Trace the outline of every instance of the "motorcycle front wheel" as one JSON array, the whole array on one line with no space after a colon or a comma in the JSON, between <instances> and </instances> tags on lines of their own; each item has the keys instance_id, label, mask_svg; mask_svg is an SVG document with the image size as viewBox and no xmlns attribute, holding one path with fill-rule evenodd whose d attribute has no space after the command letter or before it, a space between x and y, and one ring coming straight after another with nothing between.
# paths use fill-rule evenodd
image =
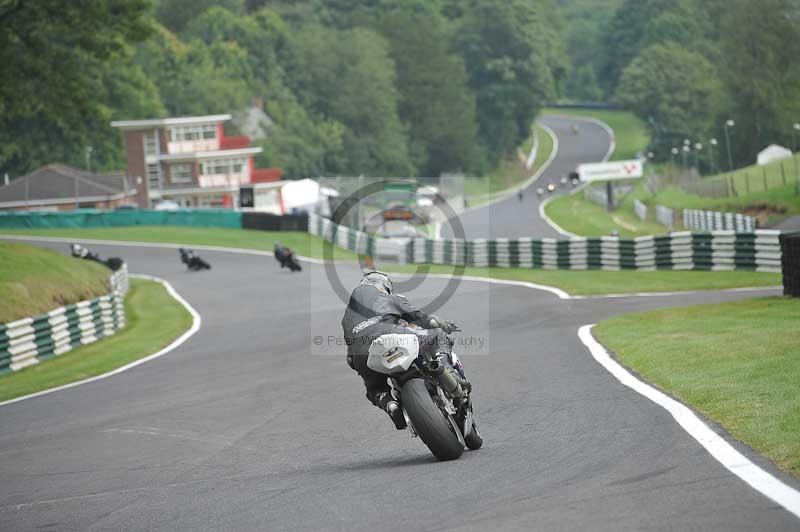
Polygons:
<instances>
[{"instance_id":1,"label":"motorcycle front wheel","mask_svg":"<svg viewBox=\"0 0 800 532\"><path fill-rule=\"evenodd\" d=\"M454 425L450 419L434 402L429 392L424 379L414 378L405 383L401 391L402 404L417 434L428 447L434 456L440 460L451 460L459 458L464 450L464 442L455 431Z\"/></svg>"}]
</instances>

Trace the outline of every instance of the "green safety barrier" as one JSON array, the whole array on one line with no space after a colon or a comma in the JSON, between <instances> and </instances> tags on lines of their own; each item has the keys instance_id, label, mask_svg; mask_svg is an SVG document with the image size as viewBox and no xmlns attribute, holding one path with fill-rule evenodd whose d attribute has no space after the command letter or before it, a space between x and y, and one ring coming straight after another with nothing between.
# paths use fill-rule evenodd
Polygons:
<instances>
[{"instance_id":1,"label":"green safety barrier","mask_svg":"<svg viewBox=\"0 0 800 532\"><path fill-rule=\"evenodd\" d=\"M67 212L12 212L0 213L0 229L32 228L36 229L51 228L119 227L140 225L151 226L178 226L242 228L242 213L227 209L185 209L174 211L163 211L130 209L107 211L81 209Z\"/></svg>"}]
</instances>

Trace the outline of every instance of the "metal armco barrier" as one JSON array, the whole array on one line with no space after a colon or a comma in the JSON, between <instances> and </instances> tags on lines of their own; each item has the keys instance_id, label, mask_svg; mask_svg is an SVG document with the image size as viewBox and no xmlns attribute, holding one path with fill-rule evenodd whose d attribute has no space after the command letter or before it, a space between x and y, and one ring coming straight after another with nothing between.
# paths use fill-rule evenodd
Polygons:
<instances>
[{"instance_id":1,"label":"metal armco barrier","mask_svg":"<svg viewBox=\"0 0 800 532\"><path fill-rule=\"evenodd\" d=\"M330 220L314 213L310 213L308 219L308 232L313 235L319 236L341 248L349 250L362 255L374 256L376 249L376 238L366 233L348 228L348 227L335 224Z\"/></svg>"},{"instance_id":2,"label":"metal armco barrier","mask_svg":"<svg viewBox=\"0 0 800 532\"><path fill-rule=\"evenodd\" d=\"M647 221L648 211L648 207L644 203L637 199L638 200L634 200L634 209L637 217L643 221Z\"/></svg>"},{"instance_id":3,"label":"metal armco barrier","mask_svg":"<svg viewBox=\"0 0 800 532\"><path fill-rule=\"evenodd\" d=\"M673 209L659 205L656 205L655 210L655 215L657 221L672 231L675 227L675 212Z\"/></svg>"},{"instance_id":4,"label":"metal armco barrier","mask_svg":"<svg viewBox=\"0 0 800 532\"><path fill-rule=\"evenodd\" d=\"M757 227L757 222L756 218L736 213L685 209L683 212L683 224L685 228L693 230L709 231L722 230L733 230L741 232L753 232Z\"/></svg>"},{"instance_id":5,"label":"metal armco barrier","mask_svg":"<svg viewBox=\"0 0 800 532\"><path fill-rule=\"evenodd\" d=\"M800 232L795 233L781 234L780 239L782 250L782 268L784 295L795 297L800 297Z\"/></svg>"},{"instance_id":6,"label":"metal armco barrier","mask_svg":"<svg viewBox=\"0 0 800 532\"><path fill-rule=\"evenodd\" d=\"M58 308L42 315L20 319L0 326L0 374L16 371L62 354L82 345L92 343L101 338L112 335L125 325L124 297L128 287L127 265L111 276L112 293L98 298Z\"/></svg>"}]
</instances>

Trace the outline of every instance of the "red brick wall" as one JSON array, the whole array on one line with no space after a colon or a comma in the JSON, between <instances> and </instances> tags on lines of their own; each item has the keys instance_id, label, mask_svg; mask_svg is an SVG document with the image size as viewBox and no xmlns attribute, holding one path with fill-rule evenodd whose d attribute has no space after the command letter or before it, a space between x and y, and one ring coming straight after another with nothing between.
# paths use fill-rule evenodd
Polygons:
<instances>
[{"instance_id":1,"label":"red brick wall","mask_svg":"<svg viewBox=\"0 0 800 532\"><path fill-rule=\"evenodd\" d=\"M129 131L125 131L125 143L127 166L127 171L129 178L131 187L136 188L137 192L135 199L140 208L149 208L149 195L146 166L144 151L143 135L143 131Z\"/></svg>"}]
</instances>

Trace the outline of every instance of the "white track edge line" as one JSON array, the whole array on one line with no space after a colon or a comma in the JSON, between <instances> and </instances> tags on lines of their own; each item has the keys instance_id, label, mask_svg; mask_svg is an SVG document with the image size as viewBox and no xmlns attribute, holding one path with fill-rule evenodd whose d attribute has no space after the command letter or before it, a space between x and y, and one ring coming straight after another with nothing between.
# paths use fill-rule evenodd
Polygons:
<instances>
[{"instance_id":1,"label":"white track edge line","mask_svg":"<svg viewBox=\"0 0 800 532\"><path fill-rule=\"evenodd\" d=\"M592 335L591 331L595 324L581 326L577 336L588 349L595 360L623 384L667 410L685 431L706 449L708 453L727 469L757 491L799 518L800 518L800 492L791 487L755 464L709 427L688 407L635 377L612 358L607 351Z\"/></svg>"},{"instance_id":2,"label":"white track edge line","mask_svg":"<svg viewBox=\"0 0 800 532\"><path fill-rule=\"evenodd\" d=\"M200 315L174 288L168 281L157 277L141 274L130 274L129 277L149 280L157 282L163 285L171 297L178 301L192 316L192 323L191 327L168 345L157 352L100 375L62 385L12 399L0 402L0 407L82 385L108 378L165 355L172 351L181 345L197 332L201 328L202 319Z\"/></svg>"}]
</instances>

